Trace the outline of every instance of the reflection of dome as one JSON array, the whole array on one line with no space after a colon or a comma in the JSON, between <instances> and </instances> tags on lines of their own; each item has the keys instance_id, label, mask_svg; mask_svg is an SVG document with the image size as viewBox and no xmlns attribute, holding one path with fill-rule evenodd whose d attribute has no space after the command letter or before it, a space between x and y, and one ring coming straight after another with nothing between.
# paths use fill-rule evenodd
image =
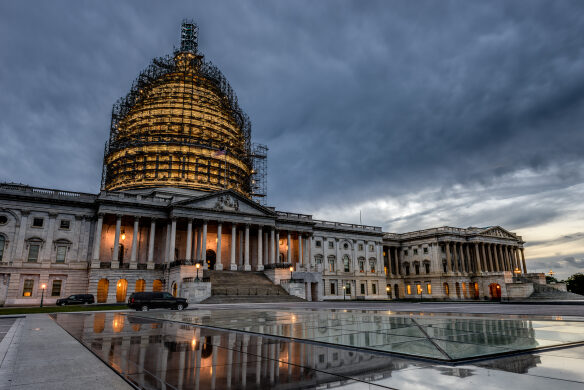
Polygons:
<instances>
[{"instance_id":1,"label":"reflection of dome","mask_svg":"<svg viewBox=\"0 0 584 390\"><path fill-rule=\"evenodd\" d=\"M239 107L234 93L220 71L197 52L197 28L195 24L183 23L180 50L175 51L174 57L157 58L138 76L127 96L119 100L113 107L110 136L105 149L102 188L109 190L125 190L171 186L209 191L232 188L247 196L251 193L250 126L249 120Z\"/></svg>"}]
</instances>

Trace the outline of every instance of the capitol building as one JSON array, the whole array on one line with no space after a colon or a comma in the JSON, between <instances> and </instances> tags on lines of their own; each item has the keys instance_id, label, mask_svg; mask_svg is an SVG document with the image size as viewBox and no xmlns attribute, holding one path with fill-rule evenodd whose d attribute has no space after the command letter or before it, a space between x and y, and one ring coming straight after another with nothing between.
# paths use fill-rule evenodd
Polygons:
<instances>
[{"instance_id":1,"label":"capitol building","mask_svg":"<svg viewBox=\"0 0 584 390\"><path fill-rule=\"evenodd\" d=\"M181 28L181 43L171 56L157 58L136 78L128 94L113 105L109 139L105 143L101 188L98 194L71 192L10 183L0 183L0 305L38 305L42 294L49 305L59 298L78 293L92 293L100 303L126 302L132 291L164 291L187 297L191 302L210 301L225 296L252 300L267 295L270 301L291 297L307 300L377 300L400 299L483 300L529 297L536 284L546 283L543 274L527 274L523 238L499 226L458 228L441 227L400 234L385 232L379 227L313 219L311 215L278 210L266 204L267 146L251 143L251 121L239 106L236 95L221 72L197 50L197 25L185 21ZM260 278L275 287L258 288Z\"/></svg>"}]
</instances>

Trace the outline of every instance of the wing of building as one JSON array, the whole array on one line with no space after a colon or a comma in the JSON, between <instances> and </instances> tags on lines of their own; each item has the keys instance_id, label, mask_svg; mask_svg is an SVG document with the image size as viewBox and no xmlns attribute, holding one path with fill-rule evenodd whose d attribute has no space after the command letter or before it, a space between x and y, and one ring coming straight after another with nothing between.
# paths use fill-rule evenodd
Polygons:
<instances>
[{"instance_id":1,"label":"wing of building","mask_svg":"<svg viewBox=\"0 0 584 390\"><path fill-rule=\"evenodd\" d=\"M251 123L222 73L198 52L196 24L184 22L181 29L181 45L173 55L155 59L136 79L127 95L114 104L109 138L105 147L101 190L99 194L78 193L7 183L0 184L0 305L38 304L42 297L48 304L71 294L95 294L97 302L125 302L133 291L168 291L175 295L190 294L191 301L199 301L218 291L226 281L217 273L242 272L252 281L263 274L286 293L308 300L425 298L446 299L494 299L530 296L534 282L542 283L543 274L527 274L521 237L498 226L479 228L438 228L402 234L384 233L380 227L316 220L312 216L281 211L266 206L266 172L267 146L251 144ZM246 278L230 293L253 295L253 286L244 286Z\"/></svg>"}]
</instances>

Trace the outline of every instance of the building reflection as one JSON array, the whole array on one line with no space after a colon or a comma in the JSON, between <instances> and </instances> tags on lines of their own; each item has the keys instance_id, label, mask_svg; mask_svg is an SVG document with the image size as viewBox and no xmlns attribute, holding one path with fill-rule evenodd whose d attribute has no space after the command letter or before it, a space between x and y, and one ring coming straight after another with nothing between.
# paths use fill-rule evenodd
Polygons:
<instances>
[{"instance_id":1,"label":"building reflection","mask_svg":"<svg viewBox=\"0 0 584 390\"><path fill-rule=\"evenodd\" d=\"M384 356L352 350L261 336L249 333L221 331L168 321L162 321L118 313L99 313L88 315L58 315L57 321L117 371L141 388L150 389L181 388L185 389L308 388L326 384L326 388L343 387L357 380L376 382L392 376L392 372L418 366L420 362L396 356ZM483 334L487 337L495 337L494 328L502 338L508 332L507 337L498 341L505 344L514 338L522 340L529 339L536 345L531 324L526 320L498 321L492 322L488 319L475 319L471 322L459 323L452 321L449 327L436 328L437 336L440 331L448 334L447 329L465 327L464 331ZM531 355L522 355L503 364L504 358L480 364L493 369L522 373L539 363L538 358ZM333 324L328 321L340 320L328 318L327 323L305 322L284 323L280 325L282 334L321 332ZM443 366L439 371L444 375L462 377L473 375L473 369ZM274 331L266 328L277 326L265 318L267 325L258 325L253 332ZM404 319L394 318L396 326ZM347 324L347 316L342 320Z\"/></svg>"}]
</instances>

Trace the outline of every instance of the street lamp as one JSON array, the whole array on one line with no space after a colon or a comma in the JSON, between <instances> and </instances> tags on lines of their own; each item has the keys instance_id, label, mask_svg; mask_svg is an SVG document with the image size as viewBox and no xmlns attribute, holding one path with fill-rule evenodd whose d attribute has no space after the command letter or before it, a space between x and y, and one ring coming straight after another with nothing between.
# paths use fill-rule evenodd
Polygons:
<instances>
[{"instance_id":1,"label":"street lamp","mask_svg":"<svg viewBox=\"0 0 584 390\"><path fill-rule=\"evenodd\" d=\"M199 273L200 263L196 263L195 267L196 267L197 274L196 275L196 279L194 280L199 281Z\"/></svg>"},{"instance_id":2,"label":"street lamp","mask_svg":"<svg viewBox=\"0 0 584 390\"><path fill-rule=\"evenodd\" d=\"M289 267L290 273L290 278L292 281L292 273L294 269L293 266L291 266Z\"/></svg>"},{"instance_id":3,"label":"street lamp","mask_svg":"<svg viewBox=\"0 0 584 390\"><path fill-rule=\"evenodd\" d=\"M346 299L346 285L343 285L343 295L345 301Z\"/></svg>"},{"instance_id":4,"label":"street lamp","mask_svg":"<svg viewBox=\"0 0 584 390\"><path fill-rule=\"evenodd\" d=\"M515 275L515 280L516 282L520 281L518 279L519 275L521 272L521 271L517 266L513 271L513 272Z\"/></svg>"},{"instance_id":5,"label":"street lamp","mask_svg":"<svg viewBox=\"0 0 584 390\"><path fill-rule=\"evenodd\" d=\"M41 290L42 292L40 305L41 309L43 306L44 296L44 292L46 288L46 284L43 283L41 286Z\"/></svg>"}]
</instances>

